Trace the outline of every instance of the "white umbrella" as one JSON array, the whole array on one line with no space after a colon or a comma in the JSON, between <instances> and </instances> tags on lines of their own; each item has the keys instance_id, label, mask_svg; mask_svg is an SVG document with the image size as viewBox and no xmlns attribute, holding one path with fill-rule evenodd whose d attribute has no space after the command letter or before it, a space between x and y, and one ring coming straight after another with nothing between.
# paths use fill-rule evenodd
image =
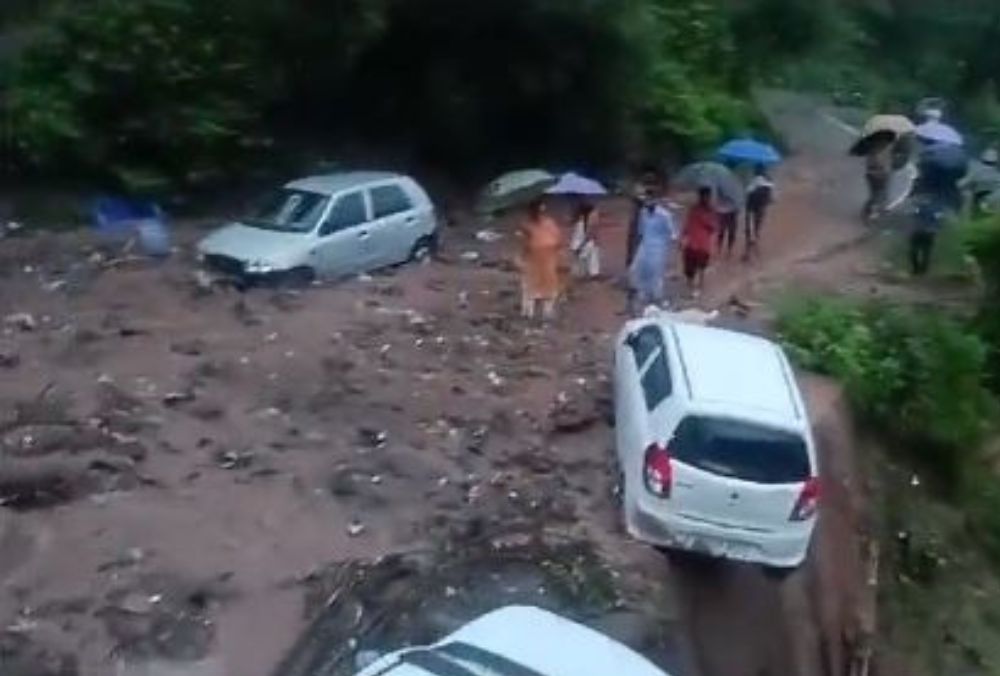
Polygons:
<instances>
[{"instance_id":1,"label":"white umbrella","mask_svg":"<svg viewBox=\"0 0 1000 676\"><path fill-rule=\"evenodd\" d=\"M964 140L961 134L951 126L942 122L931 119L916 127L916 136L921 139L928 142L959 146L964 145Z\"/></svg>"}]
</instances>

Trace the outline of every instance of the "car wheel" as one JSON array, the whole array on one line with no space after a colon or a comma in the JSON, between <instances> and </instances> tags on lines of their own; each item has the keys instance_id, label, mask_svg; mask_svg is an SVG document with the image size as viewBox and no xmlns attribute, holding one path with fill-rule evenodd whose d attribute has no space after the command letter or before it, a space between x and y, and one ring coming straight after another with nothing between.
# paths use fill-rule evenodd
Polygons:
<instances>
[{"instance_id":1,"label":"car wheel","mask_svg":"<svg viewBox=\"0 0 1000 676\"><path fill-rule=\"evenodd\" d=\"M790 567L766 566L763 566L763 572L766 577L776 582L782 582L798 570L798 567Z\"/></svg>"},{"instance_id":2,"label":"car wheel","mask_svg":"<svg viewBox=\"0 0 1000 676\"><path fill-rule=\"evenodd\" d=\"M309 286L316 278L315 272L312 268L304 267L291 269L282 276L282 285L289 288L296 289L301 289Z\"/></svg>"},{"instance_id":3,"label":"car wheel","mask_svg":"<svg viewBox=\"0 0 1000 676\"><path fill-rule=\"evenodd\" d=\"M434 239L430 236L424 236L417 240L411 251L410 260L414 262L421 262L429 260L434 250Z\"/></svg>"}]
</instances>

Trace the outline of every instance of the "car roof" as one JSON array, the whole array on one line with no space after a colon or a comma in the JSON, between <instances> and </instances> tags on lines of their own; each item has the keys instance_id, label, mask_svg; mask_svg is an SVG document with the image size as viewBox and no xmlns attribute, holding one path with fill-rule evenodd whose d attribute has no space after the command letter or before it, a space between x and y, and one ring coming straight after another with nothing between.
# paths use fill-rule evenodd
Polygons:
<instances>
[{"instance_id":1,"label":"car roof","mask_svg":"<svg viewBox=\"0 0 1000 676\"><path fill-rule=\"evenodd\" d=\"M389 180L406 178L402 175L390 172L370 171L354 171L304 177L287 183L285 187L330 195L354 188L363 187L372 183Z\"/></svg>"},{"instance_id":2,"label":"car roof","mask_svg":"<svg viewBox=\"0 0 1000 676\"><path fill-rule=\"evenodd\" d=\"M674 337L691 402L716 408L723 407L738 410L743 418L754 419L754 411L769 419L779 418L790 422L803 423L804 417L793 374L779 347L770 340L738 332L698 325L666 321L665 332Z\"/></svg>"}]
</instances>

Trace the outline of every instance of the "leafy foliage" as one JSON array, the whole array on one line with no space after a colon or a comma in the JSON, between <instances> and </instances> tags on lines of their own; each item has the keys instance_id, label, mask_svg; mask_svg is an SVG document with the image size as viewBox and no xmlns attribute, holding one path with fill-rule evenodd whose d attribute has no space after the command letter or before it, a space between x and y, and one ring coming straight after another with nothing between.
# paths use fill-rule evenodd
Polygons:
<instances>
[{"instance_id":1,"label":"leafy foliage","mask_svg":"<svg viewBox=\"0 0 1000 676\"><path fill-rule=\"evenodd\" d=\"M804 367L841 378L854 407L865 420L907 444L922 460L933 464L939 475L954 486L966 467L972 453L982 444L995 403L986 386L983 370L988 350L980 338L961 324L932 310L919 310L882 305L857 306L844 301L815 299L791 304L782 314L779 330L793 357Z\"/></svg>"},{"instance_id":2,"label":"leafy foliage","mask_svg":"<svg viewBox=\"0 0 1000 676\"><path fill-rule=\"evenodd\" d=\"M981 272L985 287L976 321L976 327L985 340L988 349L987 370L990 387L1000 394L1000 217L992 216L970 222L962 229L967 233L965 242L970 254L976 261Z\"/></svg>"},{"instance_id":3,"label":"leafy foliage","mask_svg":"<svg viewBox=\"0 0 1000 676\"><path fill-rule=\"evenodd\" d=\"M226 169L252 145L259 107L266 93L263 63L250 35L225 2L197 3L182 0L99 0L65 7L52 19L47 36L31 48L14 76L10 92L11 119L17 146L31 167L106 176L139 191L160 189L171 182L189 182Z\"/></svg>"}]
</instances>

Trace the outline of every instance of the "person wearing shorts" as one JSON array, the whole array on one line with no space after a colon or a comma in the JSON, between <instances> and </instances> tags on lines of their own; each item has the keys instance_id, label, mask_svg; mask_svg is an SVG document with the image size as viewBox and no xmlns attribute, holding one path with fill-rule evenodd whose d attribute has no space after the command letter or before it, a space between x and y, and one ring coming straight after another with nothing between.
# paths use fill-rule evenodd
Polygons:
<instances>
[{"instance_id":1,"label":"person wearing shorts","mask_svg":"<svg viewBox=\"0 0 1000 676\"><path fill-rule=\"evenodd\" d=\"M690 293L696 298L704 286L704 276L710 260L714 236L719 227L719 217L712 203L712 188L704 187L699 190L697 203L690 208L687 214L682 234L683 262L684 273Z\"/></svg>"}]
</instances>

